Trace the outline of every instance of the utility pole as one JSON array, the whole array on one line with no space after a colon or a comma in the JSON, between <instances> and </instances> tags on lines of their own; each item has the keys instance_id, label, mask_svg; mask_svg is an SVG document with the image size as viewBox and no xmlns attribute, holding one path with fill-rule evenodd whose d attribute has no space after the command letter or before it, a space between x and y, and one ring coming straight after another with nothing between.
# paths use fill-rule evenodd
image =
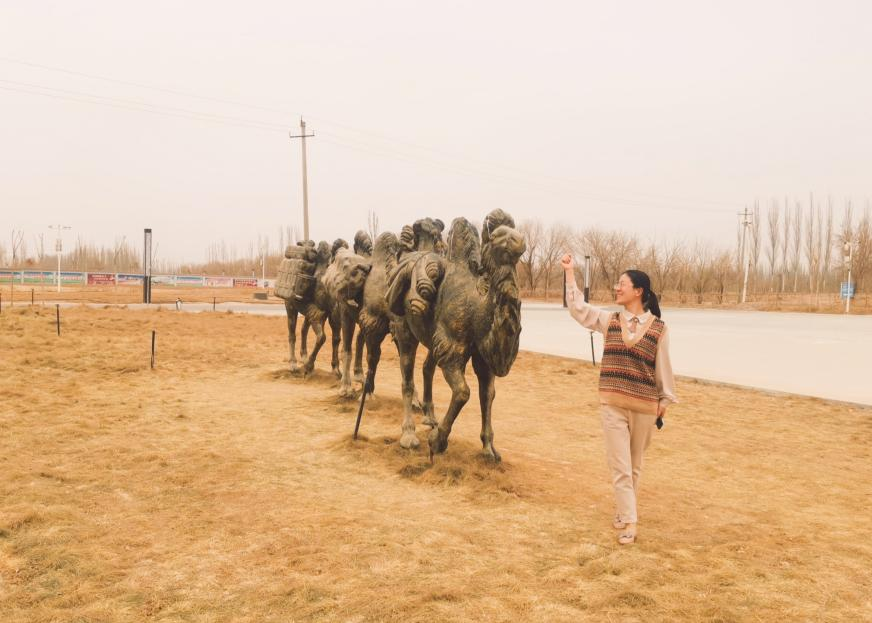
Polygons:
<instances>
[{"instance_id":1,"label":"utility pole","mask_svg":"<svg viewBox=\"0 0 872 623\"><path fill-rule=\"evenodd\" d=\"M743 284L740 303L745 303L746 299L748 279L751 258L749 257L747 262L745 262L746 235L748 227L751 225L750 213L746 206L743 213L739 213L743 218L742 225L743 227L740 254L741 261L744 265L744 271Z\"/></svg>"},{"instance_id":2,"label":"utility pole","mask_svg":"<svg viewBox=\"0 0 872 623\"><path fill-rule=\"evenodd\" d=\"M306 125L301 116L300 125L301 131L300 135L294 135L289 132L290 139L301 138L302 160L302 178L303 200L303 213L304 239L308 241L309 237L308 198L307 173L307 161L306 138L315 136L314 133L310 134L306 134Z\"/></svg>"},{"instance_id":3,"label":"utility pole","mask_svg":"<svg viewBox=\"0 0 872 623\"><path fill-rule=\"evenodd\" d=\"M61 264L62 242L62 231L71 229L71 227L62 225L50 225L49 228L57 230L57 236L55 248L57 260L57 269L56 276L57 292L61 293Z\"/></svg>"}]
</instances>

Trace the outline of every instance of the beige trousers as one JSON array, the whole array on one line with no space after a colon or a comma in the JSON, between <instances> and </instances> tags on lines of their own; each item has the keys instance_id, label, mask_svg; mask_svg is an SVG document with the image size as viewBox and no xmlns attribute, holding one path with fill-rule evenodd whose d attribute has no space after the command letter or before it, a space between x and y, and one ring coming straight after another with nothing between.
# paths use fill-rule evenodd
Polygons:
<instances>
[{"instance_id":1,"label":"beige trousers","mask_svg":"<svg viewBox=\"0 0 872 623\"><path fill-rule=\"evenodd\" d=\"M632 411L628 409L602 404L601 409L601 417L604 434L607 460L612 477L615 496L617 513L625 523L638 523L637 507L637 497L639 490L639 479L643 462L643 453L650 443L652 434L655 427L656 415Z\"/></svg>"}]
</instances>

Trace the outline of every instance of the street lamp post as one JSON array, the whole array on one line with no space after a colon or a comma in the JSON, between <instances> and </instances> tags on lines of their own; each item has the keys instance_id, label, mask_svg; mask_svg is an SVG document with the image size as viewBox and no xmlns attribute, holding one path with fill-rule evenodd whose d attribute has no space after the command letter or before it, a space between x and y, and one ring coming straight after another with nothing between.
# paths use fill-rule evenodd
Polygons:
<instances>
[{"instance_id":1,"label":"street lamp post","mask_svg":"<svg viewBox=\"0 0 872 623\"><path fill-rule=\"evenodd\" d=\"M61 293L61 264L62 242L62 231L71 229L71 227L62 225L52 225L48 228L57 230L57 236L55 248L56 252L57 261L56 284L58 293Z\"/></svg>"},{"instance_id":2,"label":"street lamp post","mask_svg":"<svg viewBox=\"0 0 872 623\"><path fill-rule=\"evenodd\" d=\"M850 311L850 302L852 293L851 289L852 283L852 277L851 273L852 265L852 254L853 246L850 241L846 241L843 246L843 259L847 269L847 287L845 309L847 315Z\"/></svg>"}]
</instances>

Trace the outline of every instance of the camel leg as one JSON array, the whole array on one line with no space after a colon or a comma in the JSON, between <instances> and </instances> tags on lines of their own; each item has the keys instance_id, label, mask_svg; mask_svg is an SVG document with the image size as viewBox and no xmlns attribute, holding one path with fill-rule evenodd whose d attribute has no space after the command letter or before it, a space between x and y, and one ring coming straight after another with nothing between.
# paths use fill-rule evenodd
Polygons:
<instances>
[{"instance_id":1,"label":"camel leg","mask_svg":"<svg viewBox=\"0 0 872 623\"><path fill-rule=\"evenodd\" d=\"M415 426L412 405L414 390L413 374L418 342L412 338L400 347L398 342L398 348L400 352L400 362L402 378L402 391L404 410L404 417L400 442L402 448L417 448L420 444L415 432Z\"/></svg>"},{"instance_id":2,"label":"camel leg","mask_svg":"<svg viewBox=\"0 0 872 623\"><path fill-rule=\"evenodd\" d=\"M285 302L287 317L289 353L289 367L291 372L295 373L299 371L299 365L296 358L295 348L296 338L296 328L298 317L297 311L289 302Z\"/></svg>"},{"instance_id":3,"label":"camel leg","mask_svg":"<svg viewBox=\"0 0 872 623\"><path fill-rule=\"evenodd\" d=\"M436 427L439 423L435 420L433 399L432 395L433 391L433 379L436 367L436 360L431 351L429 350L424 362L422 371L423 375L424 393L424 398L422 406L423 416L423 423L432 429Z\"/></svg>"},{"instance_id":4,"label":"camel leg","mask_svg":"<svg viewBox=\"0 0 872 623\"><path fill-rule=\"evenodd\" d=\"M443 453L447 448L449 436L454 422L463 407L469 401L470 391L465 379L465 363L461 366L454 364L443 367L443 374L452 391L451 401L444 417L437 428L432 429L429 436L430 455Z\"/></svg>"},{"instance_id":5,"label":"camel leg","mask_svg":"<svg viewBox=\"0 0 872 623\"><path fill-rule=\"evenodd\" d=\"M342 335L341 332L341 322L331 319L330 320L332 353L331 360L331 369L336 377L336 378L341 379L342 375L339 358L340 343Z\"/></svg>"},{"instance_id":6,"label":"camel leg","mask_svg":"<svg viewBox=\"0 0 872 623\"><path fill-rule=\"evenodd\" d=\"M388 331L381 329L369 331L366 336L367 370L366 380L364 386L364 391L371 396L374 392L375 386L374 381L381 354L381 345Z\"/></svg>"},{"instance_id":7,"label":"camel leg","mask_svg":"<svg viewBox=\"0 0 872 623\"><path fill-rule=\"evenodd\" d=\"M358 327L355 343L354 374L354 381L362 383L364 382L362 361L363 359L363 354L365 343L365 337L362 330Z\"/></svg>"},{"instance_id":8,"label":"camel leg","mask_svg":"<svg viewBox=\"0 0 872 623\"><path fill-rule=\"evenodd\" d=\"M401 354L400 344L415 344L409 348L417 349L418 343L409 329L405 326L404 322L400 322L396 323L392 321L390 325L390 330L395 344L397 348L398 354ZM414 378L412 378L412 397L411 408L419 411L423 410L422 403L419 397L414 382Z\"/></svg>"},{"instance_id":9,"label":"camel leg","mask_svg":"<svg viewBox=\"0 0 872 623\"><path fill-rule=\"evenodd\" d=\"M493 402L495 395L495 375L486 363L477 355L473 355L473 367L479 381L479 397L481 409L482 427L480 436L483 446L484 454L495 462L500 462L501 458L499 453L494 449L493 440L494 436L491 419Z\"/></svg>"},{"instance_id":10,"label":"camel leg","mask_svg":"<svg viewBox=\"0 0 872 623\"><path fill-rule=\"evenodd\" d=\"M306 359L308 350L307 349L307 335L310 329L310 323L308 318L305 315L301 331L301 349L300 353L301 359Z\"/></svg>"},{"instance_id":11,"label":"camel leg","mask_svg":"<svg viewBox=\"0 0 872 623\"><path fill-rule=\"evenodd\" d=\"M323 321L310 323L310 325L315 334L316 338L312 351L304 364L303 373L307 378L314 370L314 364L318 353L326 340L326 337L323 326Z\"/></svg>"},{"instance_id":12,"label":"camel leg","mask_svg":"<svg viewBox=\"0 0 872 623\"><path fill-rule=\"evenodd\" d=\"M342 348L341 355L341 372L339 393L340 397L354 397L354 391L351 379L352 347L354 340L355 321L344 314L341 320L341 344Z\"/></svg>"}]
</instances>

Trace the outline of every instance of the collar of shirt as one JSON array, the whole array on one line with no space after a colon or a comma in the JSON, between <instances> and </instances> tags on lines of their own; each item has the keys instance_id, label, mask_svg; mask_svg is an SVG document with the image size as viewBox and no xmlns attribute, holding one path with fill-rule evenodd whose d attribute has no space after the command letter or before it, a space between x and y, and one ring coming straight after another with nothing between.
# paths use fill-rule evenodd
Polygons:
<instances>
[{"instance_id":1,"label":"collar of shirt","mask_svg":"<svg viewBox=\"0 0 872 623\"><path fill-rule=\"evenodd\" d=\"M626 310L625 309L622 313L624 320L628 322L634 317L637 317L641 326L647 323L651 315L651 314L648 310L642 314L637 316L634 314Z\"/></svg>"}]
</instances>

